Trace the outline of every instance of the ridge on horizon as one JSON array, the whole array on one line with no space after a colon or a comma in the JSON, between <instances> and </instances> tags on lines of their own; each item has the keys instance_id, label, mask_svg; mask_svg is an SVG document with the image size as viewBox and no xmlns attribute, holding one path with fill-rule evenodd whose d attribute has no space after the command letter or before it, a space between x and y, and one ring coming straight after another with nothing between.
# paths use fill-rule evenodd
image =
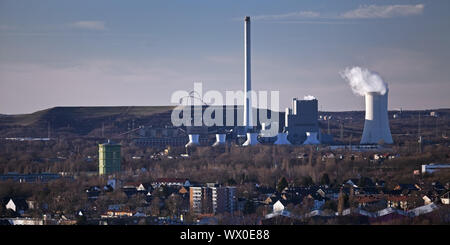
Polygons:
<instances>
[{"instance_id":1,"label":"ridge on horizon","mask_svg":"<svg viewBox=\"0 0 450 245\"><path fill-rule=\"evenodd\" d=\"M0 113L0 116L13 116L28 115L37 113L47 111L54 109L69 108L74 109L78 108L79 109L84 109L91 108L89 109L100 108L106 109L119 108L165 108L169 109L175 107L175 105L155 105L147 106L135 105L131 106L123 105L104 105L84 106L86 105L80 106L72 105L70 106L58 106L50 107L43 109L41 109L26 113L16 113L12 114L6 113ZM416 109L402 109L401 111L407 112L418 111L435 111L450 110L450 107L446 108L438 108ZM363 112L365 109L353 110L337 110L339 111L331 110L321 110L317 110L322 113L334 113L357 112ZM388 109L389 112L393 112L400 111L400 109ZM284 113L284 111L280 109L279 113ZM243 107L243 105L234 105L239 106ZM217 106L216 104L211 106Z\"/></svg>"}]
</instances>

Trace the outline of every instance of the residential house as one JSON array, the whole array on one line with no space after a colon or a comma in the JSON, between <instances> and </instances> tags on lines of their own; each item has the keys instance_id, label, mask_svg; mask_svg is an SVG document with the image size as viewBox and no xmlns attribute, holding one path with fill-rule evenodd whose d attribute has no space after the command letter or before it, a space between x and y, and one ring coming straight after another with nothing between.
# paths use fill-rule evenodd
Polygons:
<instances>
[{"instance_id":1,"label":"residential house","mask_svg":"<svg viewBox=\"0 0 450 245\"><path fill-rule=\"evenodd\" d=\"M286 195L282 195L278 193L271 193L273 194L268 194L266 199L263 200L263 203L267 205L273 205L276 201L281 199L286 200Z\"/></svg>"},{"instance_id":2,"label":"residential house","mask_svg":"<svg viewBox=\"0 0 450 245\"><path fill-rule=\"evenodd\" d=\"M386 197L387 205L387 207L403 209L401 210L407 210L408 208L408 200L407 196L398 196L390 195Z\"/></svg>"},{"instance_id":3,"label":"residential house","mask_svg":"<svg viewBox=\"0 0 450 245\"><path fill-rule=\"evenodd\" d=\"M287 206L287 201L283 199L280 199L276 201L273 205L273 213L280 213L284 211L286 206Z\"/></svg>"},{"instance_id":4,"label":"residential house","mask_svg":"<svg viewBox=\"0 0 450 245\"><path fill-rule=\"evenodd\" d=\"M425 195L421 198L424 200L424 204L427 205L433 203L432 199L426 195Z\"/></svg>"},{"instance_id":5,"label":"residential house","mask_svg":"<svg viewBox=\"0 0 450 245\"><path fill-rule=\"evenodd\" d=\"M153 187L152 187L151 183L143 183L139 184L136 188L137 192L147 194L145 193L151 192L153 191Z\"/></svg>"},{"instance_id":6,"label":"residential house","mask_svg":"<svg viewBox=\"0 0 450 245\"><path fill-rule=\"evenodd\" d=\"M441 195L440 199L442 203L442 204L449 205L450 203L450 192L446 192L445 194Z\"/></svg>"},{"instance_id":7,"label":"residential house","mask_svg":"<svg viewBox=\"0 0 450 245\"><path fill-rule=\"evenodd\" d=\"M122 181L118 179L114 178L112 179L108 179L107 181L107 185L111 186L114 190L118 188L121 188L122 186Z\"/></svg>"},{"instance_id":8,"label":"residential house","mask_svg":"<svg viewBox=\"0 0 450 245\"><path fill-rule=\"evenodd\" d=\"M10 209L20 214L21 215L25 214L24 213L28 208L28 206L25 199L21 198L10 198L7 204L5 205L6 209Z\"/></svg>"},{"instance_id":9,"label":"residential house","mask_svg":"<svg viewBox=\"0 0 450 245\"><path fill-rule=\"evenodd\" d=\"M133 212L132 212L129 210L122 210L114 211L108 210L106 214L107 215L103 215L104 218L104 216L109 217L129 217L133 216Z\"/></svg>"},{"instance_id":10,"label":"residential house","mask_svg":"<svg viewBox=\"0 0 450 245\"><path fill-rule=\"evenodd\" d=\"M350 179L345 182L344 182L343 186L349 186L355 188L359 187L358 186L359 179L353 178L351 179Z\"/></svg>"},{"instance_id":11,"label":"residential house","mask_svg":"<svg viewBox=\"0 0 450 245\"><path fill-rule=\"evenodd\" d=\"M313 194L309 194L305 197L308 199L313 200L313 205L312 210L320 210L325 203L326 199L323 197L318 193L311 193Z\"/></svg>"},{"instance_id":12,"label":"residential house","mask_svg":"<svg viewBox=\"0 0 450 245\"><path fill-rule=\"evenodd\" d=\"M104 214L103 213L102 218L109 217L129 217L133 216L133 212L130 209L126 208L125 204L114 204L112 205L108 205L108 208L106 214Z\"/></svg>"}]
</instances>

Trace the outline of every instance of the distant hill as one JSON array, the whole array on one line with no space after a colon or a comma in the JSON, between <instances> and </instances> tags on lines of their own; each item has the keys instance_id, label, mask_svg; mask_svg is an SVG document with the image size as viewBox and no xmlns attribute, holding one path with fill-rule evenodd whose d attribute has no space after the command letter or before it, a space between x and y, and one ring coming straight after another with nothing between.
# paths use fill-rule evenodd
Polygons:
<instances>
[{"instance_id":1,"label":"distant hill","mask_svg":"<svg viewBox=\"0 0 450 245\"><path fill-rule=\"evenodd\" d=\"M51 129L51 133L56 133L82 135L87 135L95 132L91 131L105 127L105 129L120 128L127 129L134 119L134 126L153 124L158 125L165 122L164 118L170 120L170 112L173 107L169 106L118 106L116 107L56 107L35 112L30 114L10 115L4 115L0 117L0 133L2 137L46 137L49 124Z\"/></svg>"},{"instance_id":2,"label":"distant hill","mask_svg":"<svg viewBox=\"0 0 450 245\"><path fill-rule=\"evenodd\" d=\"M47 137L50 124L50 133L52 137L59 136L77 136L100 137L103 133L108 136L116 135L141 126L154 126L158 127L167 125L171 125L171 114L173 106L107 106L103 107L56 107L43 110L28 114L12 115L0 115L0 138L9 137ZM342 112L319 112L319 115L325 115L332 116L330 127L332 133L338 134L340 121L345 124L345 130L357 134L361 133L364 121L364 111L344 111ZM392 116L399 111L390 111L389 115L391 126L395 134L395 128L403 129L398 132L402 134L405 130L413 132L417 127L417 123L415 123L419 111L403 111L401 118L394 120ZM432 118L426 119L430 114L431 111L437 111L440 117L445 121L439 120L440 124L445 125L450 116L450 109L432 110L420 111L423 116L423 123L422 127L434 127L435 124ZM325 131L328 127L328 121L320 121L321 129ZM284 124L284 113L280 112L280 122L281 128ZM408 129L403 125L406 118L410 124Z\"/></svg>"}]
</instances>

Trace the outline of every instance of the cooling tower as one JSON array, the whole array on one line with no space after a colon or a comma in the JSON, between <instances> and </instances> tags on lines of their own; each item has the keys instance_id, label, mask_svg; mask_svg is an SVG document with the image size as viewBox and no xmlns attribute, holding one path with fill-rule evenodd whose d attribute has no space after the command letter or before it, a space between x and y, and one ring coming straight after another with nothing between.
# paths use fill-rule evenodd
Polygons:
<instances>
[{"instance_id":1,"label":"cooling tower","mask_svg":"<svg viewBox=\"0 0 450 245\"><path fill-rule=\"evenodd\" d=\"M388 144L392 144L393 142L389 126L387 106L388 104L388 89L384 95L383 95L378 92L367 92L365 96L365 104L366 108L365 115L365 121L363 133L360 144L377 144L381 140Z\"/></svg>"},{"instance_id":2,"label":"cooling tower","mask_svg":"<svg viewBox=\"0 0 450 245\"><path fill-rule=\"evenodd\" d=\"M243 144L242 146L246 146L259 144L258 140L257 139L258 134L257 133L253 133L249 132L247 134L247 139Z\"/></svg>"},{"instance_id":3,"label":"cooling tower","mask_svg":"<svg viewBox=\"0 0 450 245\"><path fill-rule=\"evenodd\" d=\"M189 142L184 146L187 147L193 147L199 145L199 134L189 134Z\"/></svg>"},{"instance_id":4,"label":"cooling tower","mask_svg":"<svg viewBox=\"0 0 450 245\"><path fill-rule=\"evenodd\" d=\"M276 145L290 145L292 144L288 141L287 137L287 133L278 133L277 138L277 140L273 143Z\"/></svg>"},{"instance_id":5,"label":"cooling tower","mask_svg":"<svg viewBox=\"0 0 450 245\"><path fill-rule=\"evenodd\" d=\"M320 142L317 138L318 133L316 132L306 132L307 139L305 140L303 144L306 145L311 145L320 144Z\"/></svg>"},{"instance_id":6,"label":"cooling tower","mask_svg":"<svg viewBox=\"0 0 450 245\"><path fill-rule=\"evenodd\" d=\"M216 140L214 144L211 146L215 146L213 147L218 146L225 145L226 135L227 134L216 134Z\"/></svg>"}]
</instances>

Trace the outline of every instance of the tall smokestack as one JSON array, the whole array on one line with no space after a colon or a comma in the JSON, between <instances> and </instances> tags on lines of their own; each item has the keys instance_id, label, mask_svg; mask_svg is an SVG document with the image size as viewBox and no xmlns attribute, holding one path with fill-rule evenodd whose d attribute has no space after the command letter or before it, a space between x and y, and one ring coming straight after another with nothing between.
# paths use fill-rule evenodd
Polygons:
<instances>
[{"instance_id":1,"label":"tall smokestack","mask_svg":"<svg viewBox=\"0 0 450 245\"><path fill-rule=\"evenodd\" d=\"M258 134L253 132L253 127L255 126L253 120L253 110L251 102L252 101L251 94L251 51L250 28L250 17L246 15L244 25L244 45L245 49L244 56L245 60L244 75L245 75L244 82L244 121L243 125L247 133L247 140L243 144L243 146L255 145L259 143L257 139Z\"/></svg>"},{"instance_id":2,"label":"tall smokestack","mask_svg":"<svg viewBox=\"0 0 450 245\"><path fill-rule=\"evenodd\" d=\"M365 113L365 121L363 133L360 143L363 144L377 144L381 140L388 144L392 144L393 142L389 126L387 104L388 106L388 89L384 94L378 92L366 92L365 97L366 112Z\"/></svg>"},{"instance_id":3,"label":"tall smokestack","mask_svg":"<svg viewBox=\"0 0 450 245\"><path fill-rule=\"evenodd\" d=\"M251 94L251 51L250 28L250 17L246 15L244 25L244 58L245 60L244 69L244 121L243 125L247 130L253 127L252 115Z\"/></svg>"}]
</instances>

